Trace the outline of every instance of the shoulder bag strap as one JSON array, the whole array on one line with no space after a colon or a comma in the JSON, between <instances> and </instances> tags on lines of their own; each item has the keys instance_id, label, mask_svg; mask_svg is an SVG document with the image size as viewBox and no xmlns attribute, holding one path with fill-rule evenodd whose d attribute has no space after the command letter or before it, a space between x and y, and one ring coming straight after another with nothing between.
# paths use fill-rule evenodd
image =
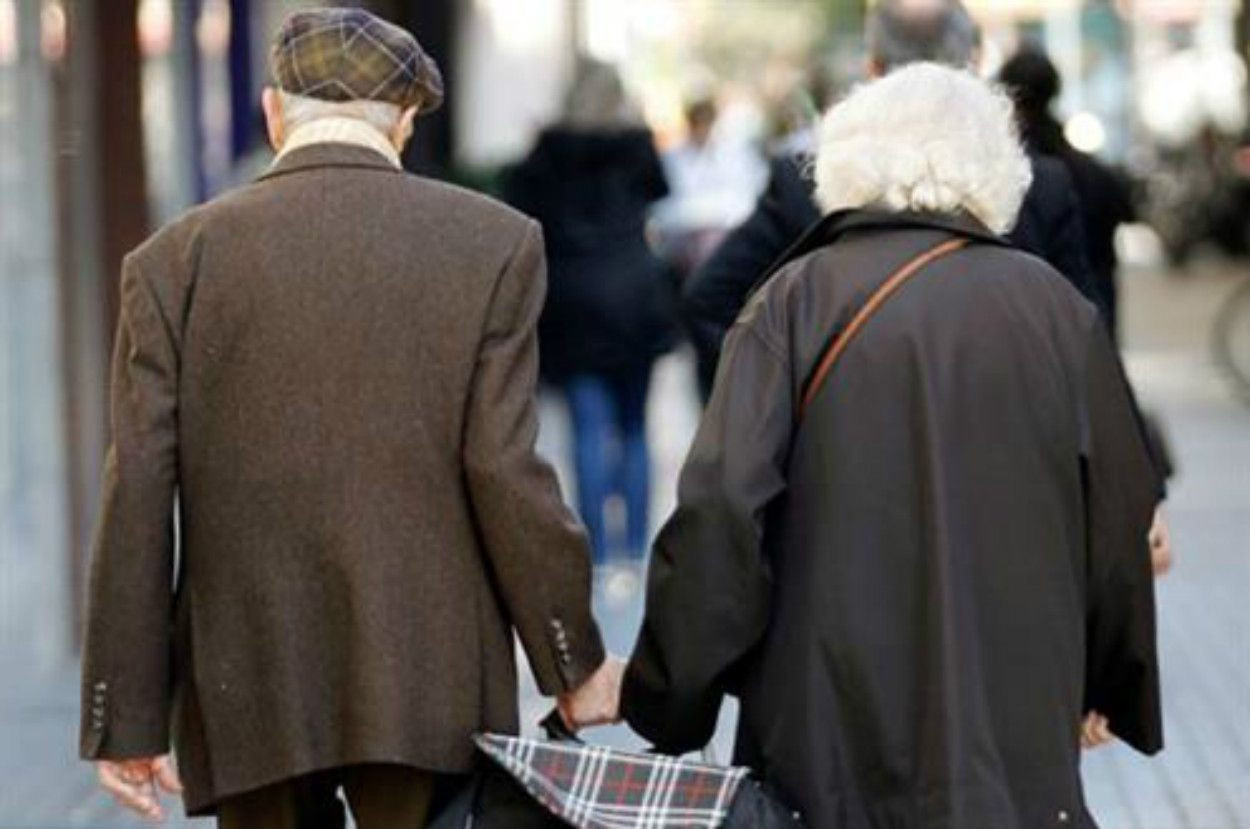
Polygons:
<instances>
[{"instance_id":1,"label":"shoulder bag strap","mask_svg":"<svg viewBox=\"0 0 1250 829\"><path fill-rule=\"evenodd\" d=\"M899 288L931 263L968 245L971 240L964 238L955 238L942 243L918 255L893 273L868 299L848 324L829 344L805 385L798 413L798 420L802 421L807 411L843 352L863 327Z\"/></svg>"}]
</instances>

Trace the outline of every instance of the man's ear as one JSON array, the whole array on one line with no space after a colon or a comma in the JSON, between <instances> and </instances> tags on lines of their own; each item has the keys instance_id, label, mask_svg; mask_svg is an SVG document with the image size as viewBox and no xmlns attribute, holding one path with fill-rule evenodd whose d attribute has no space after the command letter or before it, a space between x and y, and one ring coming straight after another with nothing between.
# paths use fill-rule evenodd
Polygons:
<instances>
[{"instance_id":1,"label":"man's ear","mask_svg":"<svg viewBox=\"0 0 1250 829\"><path fill-rule=\"evenodd\" d=\"M262 107L266 121L267 134L271 145L276 152L280 151L286 140L281 97L273 87L265 87L262 94Z\"/></svg>"},{"instance_id":2,"label":"man's ear","mask_svg":"<svg viewBox=\"0 0 1250 829\"><path fill-rule=\"evenodd\" d=\"M414 127L414 120L420 110L416 105L404 110L389 136L391 143L395 146L396 150L402 152L413 133Z\"/></svg>"}]
</instances>

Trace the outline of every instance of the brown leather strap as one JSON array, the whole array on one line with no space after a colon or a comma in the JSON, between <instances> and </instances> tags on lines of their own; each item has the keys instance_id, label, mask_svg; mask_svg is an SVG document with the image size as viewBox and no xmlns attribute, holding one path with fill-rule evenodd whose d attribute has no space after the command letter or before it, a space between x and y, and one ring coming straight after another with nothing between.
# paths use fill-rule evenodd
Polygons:
<instances>
[{"instance_id":1,"label":"brown leather strap","mask_svg":"<svg viewBox=\"0 0 1250 829\"><path fill-rule=\"evenodd\" d=\"M804 391L797 418L801 420L838 360L849 344L868 321L901 286L933 262L968 245L970 240L962 237L942 243L910 260L886 280L862 306L842 332L833 339L811 376Z\"/></svg>"}]
</instances>

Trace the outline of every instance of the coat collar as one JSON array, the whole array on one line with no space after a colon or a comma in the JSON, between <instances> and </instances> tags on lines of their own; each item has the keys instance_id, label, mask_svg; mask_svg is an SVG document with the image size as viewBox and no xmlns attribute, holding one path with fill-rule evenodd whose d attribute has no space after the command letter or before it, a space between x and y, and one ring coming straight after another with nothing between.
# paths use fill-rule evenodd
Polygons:
<instances>
[{"instance_id":1,"label":"coat collar","mask_svg":"<svg viewBox=\"0 0 1250 829\"><path fill-rule=\"evenodd\" d=\"M768 270L753 289L753 294L776 273L790 263L820 248L831 246L849 232L857 230L934 230L969 239L974 243L984 243L1007 247L1012 246L1009 241L994 233L969 213L963 212L952 214L909 212L894 212L877 209L855 209L835 212L814 223Z\"/></svg>"},{"instance_id":2,"label":"coat collar","mask_svg":"<svg viewBox=\"0 0 1250 829\"><path fill-rule=\"evenodd\" d=\"M271 167L258 177L256 181L263 181L293 173L313 169L330 167L374 169L384 172L399 173L404 171L395 167L380 153L362 146L344 143L313 143L293 150L277 159Z\"/></svg>"}]
</instances>

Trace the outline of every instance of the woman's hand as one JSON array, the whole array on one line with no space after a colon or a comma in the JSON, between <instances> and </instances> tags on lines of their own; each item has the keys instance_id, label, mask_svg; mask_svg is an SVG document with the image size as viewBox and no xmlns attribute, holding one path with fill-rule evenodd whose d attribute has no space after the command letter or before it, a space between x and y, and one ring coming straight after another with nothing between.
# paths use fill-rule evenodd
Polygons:
<instances>
[{"instance_id":1,"label":"woman's hand","mask_svg":"<svg viewBox=\"0 0 1250 829\"><path fill-rule=\"evenodd\" d=\"M1110 731L1108 718L1095 711L1091 711L1086 717L1082 724L1081 731L1081 744L1084 749L1093 749L1099 747L1115 740L1115 735Z\"/></svg>"}]
</instances>

